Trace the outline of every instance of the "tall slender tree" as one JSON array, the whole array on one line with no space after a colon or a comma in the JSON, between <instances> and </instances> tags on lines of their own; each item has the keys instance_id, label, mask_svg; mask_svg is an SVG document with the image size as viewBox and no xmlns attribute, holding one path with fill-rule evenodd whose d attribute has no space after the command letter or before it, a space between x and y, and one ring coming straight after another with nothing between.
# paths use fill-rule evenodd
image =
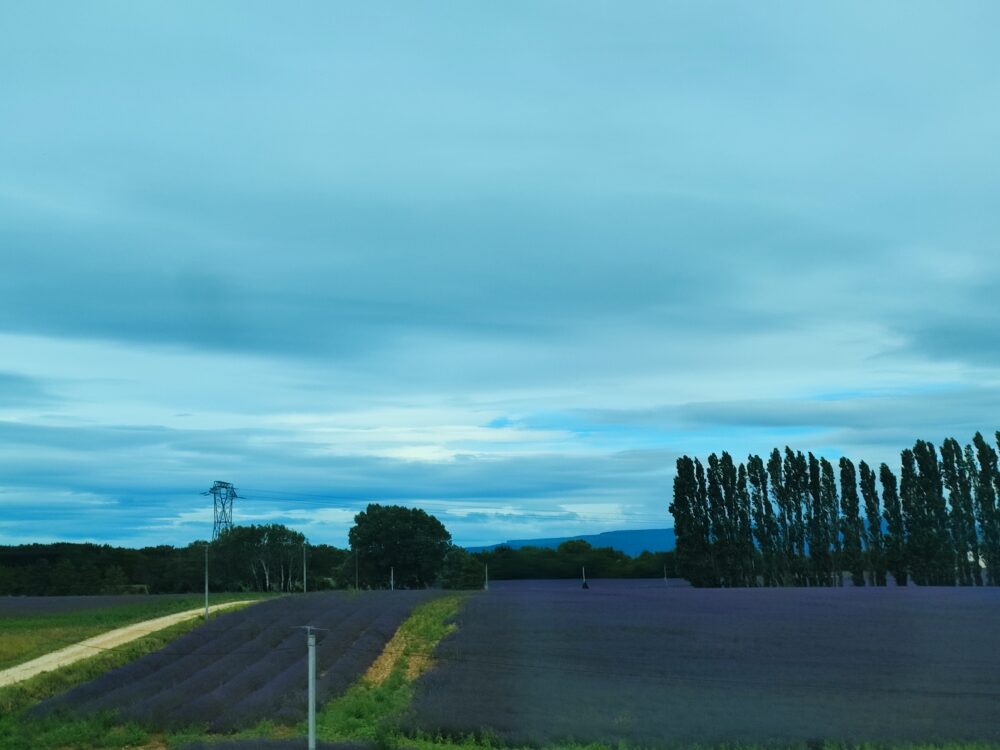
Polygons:
<instances>
[{"instance_id":1,"label":"tall slender tree","mask_svg":"<svg viewBox=\"0 0 1000 750\"><path fill-rule=\"evenodd\" d=\"M979 572L978 559L978 545L972 499L972 485L961 446L954 438L947 438L941 446L941 471L945 487L948 492L950 533L955 553L955 565L959 584L966 586L973 585L976 581L975 574Z\"/></svg>"},{"instance_id":2,"label":"tall slender tree","mask_svg":"<svg viewBox=\"0 0 1000 750\"><path fill-rule=\"evenodd\" d=\"M924 536L926 561L929 567L928 581L935 585L955 585L955 565L956 553L950 532L948 515L937 452L933 444L919 439L913 449L918 471L918 498L923 507Z\"/></svg>"},{"instance_id":3,"label":"tall slender tree","mask_svg":"<svg viewBox=\"0 0 1000 750\"><path fill-rule=\"evenodd\" d=\"M757 455L749 455L747 463L747 473L750 486L751 504L753 509L754 535L759 550L764 586L779 586L779 577L777 568L776 549L777 524L768 490L768 475L762 458Z\"/></svg>"},{"instance_id":4,"label":"tall slender tree","mask_svg":"<svg viewBox=\"0 0 1000 750\"><path fill-rule=\"evenodd\" d=\"M979 470L975 482L976 514L983 536L983 555L985 559L987 573L990 585L1000 585L1000 514L997 507L998 487L1000 483L1000 472L998 466L997 452L986 442L981 433L977 432L973 442L975 447Z\"/></svg>"},{"instance_id":5,"label":"tall slender tree","mask_svg":"<svg viewBox=\"0 0 1000 750\"><path fill-rule=\"evenodd\" d=\"M886 570L883 533L882 534L880 501L876 486L875 472L862 460L859 465L860 486L866 514L866 524L863 537L867 555L868 568L870 572L870 585L881 586L886 586Z\"/></svg>"},{"instance_id":6,"label":"tall slender tree","mask_svg":"<svg viewBox=\"0 0 1000 750\"><path fill-rule=\"evenodd\" d=\"M855 586L864 586L865 582L861 544L862 532L862 524L860 516L860 503L858 495L856 471L852 462L843 456L840 461L842 527L844 563L852 576L852 581Z\"/></svg>"},{"instance_id":7,"label":"tall slender tree","mask_svg":"<svg viewBox=\"0 0 1000 750\"><path fill-rule=\"evenodd\" d=\"M752 514L748 484L748 476L746 466L741 463L738 468L737 483L738 533L738 545L741 576L743 580L743 585L758 586L758 575L752 529Z\"/></svg>"},{"instance_id":8,"label":"tall slender tree","mask_svg":"<svg viewBox=\"0 0 1000 750\"><path fill-rule=\"evenodd\" d=\"M880 482L882 486L883 514L887 524L887 535L885 541L887 567L897 586L907 586L906 546L904 517L898 491L896 478L887 464L882 463L880 467Z\"/></svg>"},{"instance_id":9,"label":"tall slender tree","mask_svg":"<svg viewBox=\"0 0 1000 750\"><path fill-rule=\"evenodd\" d=\"M830 571L832 585L841 586L843 565L840 535L840 505L834 468L826 458L820 458L820 477L821 497L828 529L828 535L831 541Z\"/></svg>"},{"instance_id":10,"label":"tall slender tree","mask_svg":"<svg viewBox=\"0 0 1000 750\"><path fill-rule=\"evenodd\" d=\"M678 573L696 586L714 586L714 568L711 557L709 530L706 524L707 518L703 510L695 464L687 455L677 459L677 471L674 481L674 497L669 509L673 516L676 541L676 554Z\"/></svg>"},{"instance_id":11,"label":"tall slender tree","mask_svg":"<svg viewBox=\"0 0 1000 750\"><path fill-rule=\"evenodd\" d=\"M811 582L815 585L828 586L832 583L829 531L822 491L820 463L810 451L808 455L809 494L809 510L806 521L807 535L811 567Z\"/></svg>"},{"instance_id":12,"label":"tall slender tree","mask_svg":"<svg viewBox=\"0 0 1000 750\"><path fill-rule=\"evenodd\" d=\"M771 490L777 509L776 517L777 527L777 533L775 537L778 564L777 573L781 581L781 585L788 585L792 567L793 549L790 534L791 517L790 504L786 487L782 458L779 451L776 447L772 452L767 465L768 475L770 480Z\"/></svg>"}]
</instances>

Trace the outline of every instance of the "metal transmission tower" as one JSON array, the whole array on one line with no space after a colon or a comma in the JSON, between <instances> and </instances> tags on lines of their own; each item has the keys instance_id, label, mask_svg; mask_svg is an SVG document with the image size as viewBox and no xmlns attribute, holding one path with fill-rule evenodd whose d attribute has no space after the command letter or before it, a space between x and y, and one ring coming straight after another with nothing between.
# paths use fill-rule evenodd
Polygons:
<instances>
[{"instance_id":1,"label":"metal transmission tower","mask_svg":"<svg viewBox=\"0 0 1000 750\"><path fill-rule=\"evenodd\" d=\"M231 483L220 481L215 481L211 489L200 494L213 497L214 517L212 540L216 540L223 531L233 527L232 515L233 509L233 500L238 497L235 487Z\"/></svg>"}]
</instances>

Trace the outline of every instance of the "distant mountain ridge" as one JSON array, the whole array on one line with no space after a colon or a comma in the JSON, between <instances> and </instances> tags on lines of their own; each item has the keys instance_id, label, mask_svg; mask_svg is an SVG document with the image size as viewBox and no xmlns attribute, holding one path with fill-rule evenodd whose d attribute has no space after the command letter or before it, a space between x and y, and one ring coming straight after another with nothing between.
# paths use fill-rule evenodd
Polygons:
<instances>
[{"instance_id":1,"label":"distant mountain ridge","mask_svg":"<svg viewBox=\"0 0 1000 750\"><path fill-rule=\"evenodd\" d=\"M644 551L656 552L669 551L675 549L675 536L673 528L663 529L621 530L603 532L598 534L570 536L565 537L512 540L492 545L465 547L470 552L489 551L501 546L506 546L516 549L529 546L548 548L555 548L563 542L573 540L583 540L595 547L610 547L633 557Z\"/></svg>"}]
</instances>

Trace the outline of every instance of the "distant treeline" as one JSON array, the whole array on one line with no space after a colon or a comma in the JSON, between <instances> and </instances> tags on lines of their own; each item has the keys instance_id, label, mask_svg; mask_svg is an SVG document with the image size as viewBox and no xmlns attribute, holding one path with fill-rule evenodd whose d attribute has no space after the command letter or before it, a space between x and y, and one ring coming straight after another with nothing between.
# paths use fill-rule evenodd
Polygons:
<instances>
[{"instance_id":1,"label":"distant treeline","mask_svg":"<svg viewBox=\"0 0 1000 750\"><path fill-rule=\"evenodd\" d=\"M580 578L581 568L585 567L588 577L601 578L648 578L663 577L665 572L668 577L677 577L673 552L646 552L634 557L609 547L594 547L585 540L572 540L561 543L557 548L522 547L517 549L501 546L489 551L473 553L472 557L484 565L488 564L490 578L498 580L537 579L557 579Z\"/></svg>"},{"instance_id":2,"label":"distant treeline","mask_svg":"<svg viewBox=\"0 0 1000 750\"><path fill-rule=\"evenodd\" d=\"M161 546L132 549L105 545L65 543L0 546L0 595L74 595L140 593L183 593L200 591L204 588L205 541L196 541L184 547ZM303 535L278 524L259 526L239 526L208 545L210 588L214 591L293 591L302 589ZM326 545L309 545L306 549L309 590L334 587L335 575L348 555L346 551Z\"/></svg>"},{"instance_id":3,"label":"distant treeline","mask_svg":"<svg viewBox=\"0 0 1000 750\"><path fill-rule=\"evenodd\" d=\"M204 589L205 542L199 541L180 548L164 546L130 549L103 545L62 543L0 547L0 595L76 595L138 593L189 593ZM634 558L610 548L594 548L584 540L561 543L558 549L526 547L519 549L504 547L471 555L456 546L450 554L436 584L449 588L481 588L488 564L490 579L577 578L585 566L589 578L658 577L664 575L677 577L673 553L644 553ZM274 523L266 526L238 526L208 545L210 587L212 591L302 591L303 534ZM353 588L355 567L352 551L325 545L307 545L307 589ZM362 575L362 588L377 587ZM386 576L380 576L378 585L388 585Z\"/></svg>"},{"instance_id":4,"label":"distant treeline","mask_svg":"<svg viewBox=\"0 0 1000 750\"><path fill-rule=\"evenodd\" d=\"M678 459L671 512L675 520L677 572L696 586L841 586L844 570L855 585L886 585L889 574L898 586L910 580L919 585L997 585L1000 581L1000 479L997 451L977 432L972 443L963 447L952 437L939 448L922 440L902 452L899 478L884 462L875 470L863 461L857 466L845 456L835 468L828 460L785 448L783 455L776 447L766 461L755 454L737 466L728 453L709 455L707 466L685 455Z\"/></svg>"}]
</instances>

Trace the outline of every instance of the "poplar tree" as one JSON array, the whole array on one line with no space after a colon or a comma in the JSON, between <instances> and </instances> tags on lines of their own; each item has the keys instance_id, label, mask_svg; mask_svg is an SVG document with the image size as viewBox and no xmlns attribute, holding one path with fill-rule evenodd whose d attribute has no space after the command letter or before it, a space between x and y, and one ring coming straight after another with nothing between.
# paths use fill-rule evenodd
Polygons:
<instances>
[{"instance_id":1,"label":"poplar tree","mask_svg":"<svg viewBox=\"0 0 1000 750\"><path fill-rule=\"evenodd\" d=\"M821 474L820 483L821 500L824 510L824 517L827 524L827 534L831 541L830 572L832 583L837 586L842 586L842 559L840 536L840 523L839 500L834 469L831 463L824 458L820 458L820 470Z\"/></svg>"},{"instance_id":2,"label":"poplar tree","mask_svg":"<svg viewBox=\"0 0 1000 750\"><path fill-rule=\"evenodd\" d=\"M974 437L974 442L979 469L975 484L976 507L977 519L982 530L984 555L990 585L1000 585L1000 522L998 518L997 499L1000 486L1000 473L998 469L997 453L986 441L978 431Z\"/></svg>"},{"instance_id":3,"label":"poplar tree","mask_svg":"<svg viewBox=\"0 0 1000 750\"><path fill-rule=\"evenodd\" d=\"M860 517L860 503L858 495L856 472L853 463L845 457L841 457L840 462L842 525L844 560L845 565L852 575L852 581L855 586L864 586L865 582L861 545L862 529L862 523Z\"/></svg>"},{"instance_id":4,"label":"poplar tree","mask_svg":"<svg viewBox=\"0 0 1000 750\"><path fill-rule=\"evenodd\" d=\"M739 558L741 563L741 572L743 579L743 585L756 587L758 584L756 558L752 532L752 515L748 485L748 478L746 466L741 463L738 468L737 483L738 531Z\"/></svg>"},{"instance_id":5,"label":"poplar tree","mask_svg":"<svg viewBox=\"0 0 1000 750\"><path fill-rule=\"evenodd\" d=\"M985 541L980 535L981 528L978 526L975 499L975 491L978 475L978 469L972 446L967 443L963 452L963 462L970 486L967 512L971 519L971 537L974 541L976 550L972 568L975 584L981 587L984 583L983 572L985 558L984 553Z\"/></svg>"},{"instance_id":6,"label":"poplar tree","mask_svg":"<svg viewBox=\"0 0 1000 750\"><path fill-rule=\"evenodd\" d=\"M806 555L805 532L805 511L809 502L809 482L807 461L801 452L796 453L786 446L785 453L785 467L786 489L790 510L791 551L793 563L792 568L796 584L801 585L806 583L809 573L809 565Z\"/></svg>"},{"instance_id":7,"label":"poplar tree","mask_svg":"<svg viewBox=\"0 0 1000 750\"><path fill-rule=\"evenodd\" d=\"M955 563L956 553L950 532L948 515L937 452L933 444L919 439L914 446L914 456L917 463L919 488L918 495L919 501L924 507L923 515L929 582L935 585L955 585Z\"/></svg>"},{"instance_id":8,"label":"poplar tree","mask_svg":"<svg viewBox=\"0 0 1000 750\"><path fill-rule=\"evenodd\" d=\"M728 452L723 452L719 461L719 475L722 491L724 514L726 525L724 530L725 544L725 565L727 586L744 586L745 582L742 568L740 542L740 520L739 503L737 487L737 471L731 456Z\"/></svg>"},{"instance_id":9,"label":"poplar tree","mask_svg":"<svg viewBox=\"0 0 1000 750\"><path fill-rule=\"evenodd\" d=\"M771 488L778 511L776 515L777 531L775 538L778 565L777 572L782 585L787 585L790 572L793 553L790 547L789 534L790 520L789 503L786 489L782 458L779 451L776 447L772 452L767 467Z\"/></svg>"},{"instance_id":10,"label":"poplar tree","mask_svg":"<svg viewBox=\"0 0 1000 750\"><path fill-rule=\"evenodd\" d=\"M809 510L806 521L807 539L810 555L812 584L829 586L831 582L830 542L828 537L829 527L826 517L826 510L822 499L820 463L810 451L808 455L809 494Z\"/></svg>"},{"instance_id":11,"label":"poplar tree","mask_svg":"<svg viewBox=\"0 0 1000 750\"><path fill-rule=\"evenodd\" d=\"M978 559L978 544L972 498L972 485L962 449L957 440L948 437L941 446L941 471L945 487L948 492L950 533L955 553L955 566L960 585L967 586L975 584L975 573L979 572Z\"/></svg>"},{"instance_id":12,"label":"poplar tree","mask_svg":"<svg viewBox=\"0 0 1000 750\"><path fill-rule=\"evenodd\" d=\"M868 561L868 567L871 572L870 584L877 586L886 586L886 570L884 544L881 522L881 513L879 496L875 485L876 479L874 473L865 461L860 461L859 468L861 493L865 507L866 523L864 538Z\"/></svg>"},{"instance_id":13,"label":"poplar tree","mask_svg":"<svg viewBox=\"0 0 1000 750\"><path fill-rule=\"evenodd\" d=\"M904 449L901 454L900 497L905 528L905 554L906 566L914 582L919 585L928 585L928 571L925 533L924 508L919 497L919 490L915 457L912 449Z\"/></svg>"},{"instance_id":14,"label":"poplar tree","mask_svg":"<svg viewBox=\"0 0 1000 750\"><path fill-rule=\"evenodd\" d=\"M776 554L777 525L768 491L768 474L761 457L757 455L749 455L747 462L747 475L750 487L750 499L754 522L753 532L760 552L762 572L765 586L778 586L778 576Z\"/></svg>"},{"instance_id":15,"label":"poplar tree","mask_svg":"<svg viewBox=\"0 0 1000 750\"><path fill-rule=\"evenodd\" d=\"M885 541L887 567L891 573L897 586L907 586L906 547L904 517L898 491L896 478L887 464L882 463L880 467L880 482L882 486L882 496L884 511L883 516L887 523L887 535Z\"/></svg>"},{"instance_id":16,"label":"poplar tree","mask_svg":"<svg viewBox=\"0 0 1000 750\"><path fill-rule=\"evenodd\" d=\"M676 543L676 556L679 575L691 582L695 586L714 586L714 574L709 543L709 533L699 491L699 485L694 462L687 455L677 459L677 473L674 480L674 498L668 509L673 514Z\"/></svg>"}]
</instances>

